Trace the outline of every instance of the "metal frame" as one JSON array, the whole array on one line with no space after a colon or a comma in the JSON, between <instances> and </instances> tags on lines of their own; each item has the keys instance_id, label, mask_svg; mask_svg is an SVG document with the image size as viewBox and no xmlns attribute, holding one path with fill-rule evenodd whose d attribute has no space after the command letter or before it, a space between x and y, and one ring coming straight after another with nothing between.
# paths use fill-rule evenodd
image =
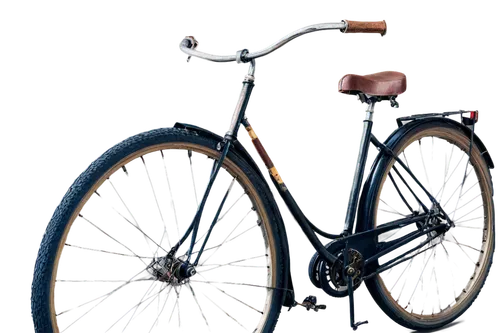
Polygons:
<instances>
[{"instance_id":1,"label":"metal frame","mask_svg":"<svg viewBox=\"0 0 500 333\"><path fill-rule=\"evenodd\" d=\"M238 101L231 122L229 129L219 146L220 156L214 163L212 173L203 197L191 225L178 243L172 249L169 254L174 255L181 244L191 235L191 243L186 261L181 267L181 279L195 274L195 268L202 254L203 250L225 202L225 195L210 226L200 251L192 264L190 262L192 252L204 206L219 170L232 145L236 141L239 126L244 125L257 151L268 169L273 183L302 230L321 258L328 262L333 262L337 259L322 243L318 238L318 234L331 239L338 239L338 247L346 249L350 247L360 250L364 258L365 268L363 279L368 279L423 252L419 252L410 257L404 257L421 248L448 230L453 224L434 197L427 190L412 172L388 147L378 141L371 131L373 123L374 106L377 100L366 98L367 106L359 152L346 215L344 229L341 234L330 234L321 230L308 220L291 194L245 115L246 108L254 85L255 61L251 59L249 73L245 77ZM429 198L433 205L430 209L422 203L424 213L420 214L416 213L409 217L397 220L375 229L362 232L353 233L357 208L370 142L383 153L395 159L397 164L404 169ZM376 236L392 230L414 224L425 225L427 221L436 217L444 219L449 223L423 228L389 242L375 243ZM420 244L382 265L378 265L379 258L424 235L428 235L428 240ZM351 318L351 327L356 328L363 323L354 323L354 312L353 285L352 276L348 276L348 290L350 302ZM399 171L394 167L396 174L420 203L421 201L412 190ZM347 271L349 262L344 259ZM390 178L394 182L392 174Z\"/></svg>"},{"instance_id":2,"label":"metal frame","mask_svg":"<svg viewBox=\"0 0 500 333\"><path fill-rule=\"evenodd\" d=\"M202 219L209 196L215 185L223 161L232 145L238 141L239 133L243 126L260 159L267 168L266 173L270 181L270 186L280 198L313 248L324 261L332 263L337 259L325 246L322 239L341 239L347 249L348 243L362 249L361 253L369 265L373 266L367 272L370 277L378 271L377 263L382 255L393 251L415 239L426 235L433 231L442 230L441 226L452 227L452 222L444 210L420 180L398 156L372 133L376 106L379 101L376 97L359 94L358 97L362 103L362 111L361 132L358 150L359 154L353 173L352 194L348 198L342 232L335 232L318 227L307 217L287 185L278 167L268 153L253 126L245 114L255 88L256 59L265 57L296 38L315 32L330 31L343 31L347 25L343 22L338 23L317 23L301 27L285 35L273 43L257 51L245 49L236 51L233 55L217 55L193 49L200 44L192 35L187 35L178 46L182 52L190 57L196 57L214 62L234 62L248 65L242 80L240 90L223 139L218 148L221 154L214 167L204 194L188 228L169 253L173 253L190 238L189 263L184 263L185 269L197 263L214 230L209 229L199 248L195 249L198 239ZM409 177L432 204L428 206L413 190L414 197L418 200L420 213L413 217L373 230L357 233L358 228L359 196L366 175L367 155L371 144L378 148L382 154L387 154L394 158L402 173ZM393 229L400 228L401 224L418 226L421 232L399 237L397 242L389 242L384 245L379 244L373 249L373 241L377 234ZM439 216L444 223L431 228L426 225L428 220ZM398 265L398 260L385 264L384 268L388 269ZM414 251L425 246L426 243L410 249ZM371 256L376 249L377 255Z\"/></svg>"},{"instance_id":3,"label":"metal frame","mask_svg":"<svg viewBox=\"0 0 500 333\"><path fill-rule=\"evenodd\" d=\"M451 228L454 224L437 201L403 162L392 150L378 140L371 132L373 121L374 105L383 98L361 94L361 100L368 104L351 191L343 231L340 235L324 232L307 219L287 187L245 115L246 108L254 85L255 59L271 53L292 40L304 34L321 30L343 30L347 25L343 22L312 25L295 31L263 50L253 53L245 49L239 51L233 56L218 56L197 51L198 42L192 37L186 37L180 44L181 50L189 55L188 59L193 56L216 62L227 62L250 63L249 71L244 80L242 89L228 131L217 148L221 151L219 158L214 161L213 170L202 200L190 226L179 242L172 249L168 255L174 255L181 244L191 235L191 244L187 254L187 259L181 268L181 272L185 272L183 277L189 277L198 262L227 196L224 197L210 227L203 244L193 264L190 261L203 209L218 172L231 147L235 143L240 124L245 127L256 149L267 168L273 183L298 224L323 261L332 263L338 259L333 253L338 253L324 246L318 238L318 235L331 239L337 239L334 248L344 250L344 259L350 305L351 328L355 329L366 322L354 323L353 275L348 272L350 268L346 249L353 248L360 252L364 259L364 271L362 279L368 279L427 250L420 251L410 257L406 256L428 244ZM393 170L423 208L423 213L415 212L410 216L386 224L375 229L353 233L362 182L370 143L380 150L382 154L395 159ZM427 240L382 265L377 264L379 258L426 234ZM376 242L377 236L386 232L416 223L418 230L388 242ZM396 167L396 164L403 169L424 192L432 204L430 208L425 206L408 184ZM404 121L411 121L431 116L443 117L464 112L460 111L437 114L420 115L397 119L400 128ZM394 175L389 174L389 178L394 184L403 201L410 207L395 182ZM434 217L447 222L435 225L428 223ZM471 145L475 141L473 121L471 131ZM397 107L394 96L390 97L391 105Z\"/></svg>"}]
</instances>

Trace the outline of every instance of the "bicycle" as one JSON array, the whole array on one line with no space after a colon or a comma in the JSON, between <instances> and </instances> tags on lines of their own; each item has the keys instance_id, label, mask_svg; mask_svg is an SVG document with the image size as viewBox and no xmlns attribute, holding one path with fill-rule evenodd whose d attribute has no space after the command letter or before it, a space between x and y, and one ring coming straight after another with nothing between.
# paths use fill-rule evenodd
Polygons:
<instances>
[{"instance_id":1,"label":"bicycle","mask_svg":"<svg viewBox=\"0 0 500 333\"><path fill-rule=\"evenodd\" d=\"M282 308L300 306L315 311L326 309L311 295L300 303L295 300L285 226L271 191L256 163L237 139L238 129L243 124L268 170L273 184L316 251L310 261L308 274L313 285L333 297L349 297L350 324L353 330L366 323L354 320L354 291L364 282L375 301L392 320L410 329L427 330L439 328L458 318L473 302L481 290L491 266L494 249L494 226L493 187L490 172L494 165L488 151L475 132L478 111L458 111L416 115L398 118L398 128L382 143L371 133L375 104L386 100L398 108L397 96L406 90L406 76L397 72L384 72L365 76L345 75L339 83L339 92L358 96L367 106L358 158L343 230L338 234L327 233L310 222L295 201L245 115L246 108L254 85L255 59L267 55L300 35L321 30L340 30L345 33L386 33L386 22L358 22L345 20L339 23L317 24L295 31L262 51L252 53L245 49L232 56L215 56L197 51L198 42L192 37L183 38L179 48L188 55L217 62L250 63L228 133L222 137L198 126L177 123L171 128L158 129L136 135L114 146L95 161L74 182L53 215L42 241L36 263L32 288L32 313L36 332L92 331L176 331L247 331L272 332ZM362 187L369 144L373 145L380 151ZM317 235L332 241L323 245ZM449 116L460 116L460 122L450 120Z\"/></svg>"}]
</instances>

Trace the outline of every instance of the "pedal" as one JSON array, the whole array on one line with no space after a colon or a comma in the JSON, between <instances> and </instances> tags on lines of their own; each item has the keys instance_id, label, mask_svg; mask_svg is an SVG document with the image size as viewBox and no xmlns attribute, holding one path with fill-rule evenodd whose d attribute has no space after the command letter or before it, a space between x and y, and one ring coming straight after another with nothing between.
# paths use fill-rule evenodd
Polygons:
<instances>
[{"instance_id":1,"label":"pedal","mask_svg":"<svg viewBox=\"0 0 500 333\"><path fill-rule=\"evenodd\" d=\"M311 295L311 296L306 297L302 303L294 302L294 306L299 305L305 307L307 311L311 310L311 309L315 311L316 312L318 312L318 310L322 310L326 309L326 305L317 305L317 299L316 297ZM291 308L290 306L290 308L289 311Z\"/></svg>"}]
</instances>

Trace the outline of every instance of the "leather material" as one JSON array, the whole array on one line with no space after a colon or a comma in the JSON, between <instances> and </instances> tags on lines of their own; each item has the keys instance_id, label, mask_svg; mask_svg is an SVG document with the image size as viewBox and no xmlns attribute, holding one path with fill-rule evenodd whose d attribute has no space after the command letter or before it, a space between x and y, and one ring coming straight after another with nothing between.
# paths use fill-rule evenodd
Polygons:
<instances>
[{"instance_id":1,"label":"leather material","mask_svg":"<svg viewBox=\"0 0 500 333\"><path fill-rule=\"evenodd\" d=\"M377 96L396 96L401 94L406 91L406 77L403 73L391 71L387 71L383 72L361 76L362 75L349 74L345 75L339 82L338 90L342 93L353 94L363 93L368 95Z\"/></svg>"}]
</instances>

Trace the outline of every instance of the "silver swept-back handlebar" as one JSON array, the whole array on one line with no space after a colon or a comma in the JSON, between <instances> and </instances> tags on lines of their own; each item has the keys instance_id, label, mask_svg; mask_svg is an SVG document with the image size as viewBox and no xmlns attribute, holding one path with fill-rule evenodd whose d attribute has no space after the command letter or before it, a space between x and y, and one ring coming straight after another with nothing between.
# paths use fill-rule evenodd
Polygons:
<instances>
[{"instance_id":1,"label":"silver swept-back handlebar","mask_svg":"<svg viewBox=\"0 0 500 333\"><path fill-rule=\"evenodd\" d=\"M180 49L185 53L189 55L188 62L191 56L192 56L216 62L226 62L237 61L238 63L243 62L245 63L266 55L276 50L292 40L302 35L313 32L324 30L340 30L345 33L379 33L383 36L386 32L387 29L385 21L373 22L361 22L344 20L339 23L325 23L312 25L302 28L291 33L281 39L277 42L262 50L257 52L250 52L246 49L238 51L235 55L224 56L214 55L195 50L199 43L191 36L185 37L180 44Z\"/></svg>"},{"instance_id":2,"label":"silver swept-back handlebar","mask_svg":"<svg viewBox=\"0 0 500 333\"><path fill-rule=\"evenodd\" d=\"M323 30L336 30L334 29L345 30L347 25L344 21L339 23L327 23L311 25L295 31L279 40L279 41L260 51L251 53L246 50L238 51L237 54L225 56L214 55L198 51L195 49L198 43L193 37L189 36L184 38L180 44L180 49L188 55L216 62L230 62L234 61L241 62L248 62L252 60L266 55L276 50L292 40L302 35L313 32Z\"/></svg>"}]
</instances>

